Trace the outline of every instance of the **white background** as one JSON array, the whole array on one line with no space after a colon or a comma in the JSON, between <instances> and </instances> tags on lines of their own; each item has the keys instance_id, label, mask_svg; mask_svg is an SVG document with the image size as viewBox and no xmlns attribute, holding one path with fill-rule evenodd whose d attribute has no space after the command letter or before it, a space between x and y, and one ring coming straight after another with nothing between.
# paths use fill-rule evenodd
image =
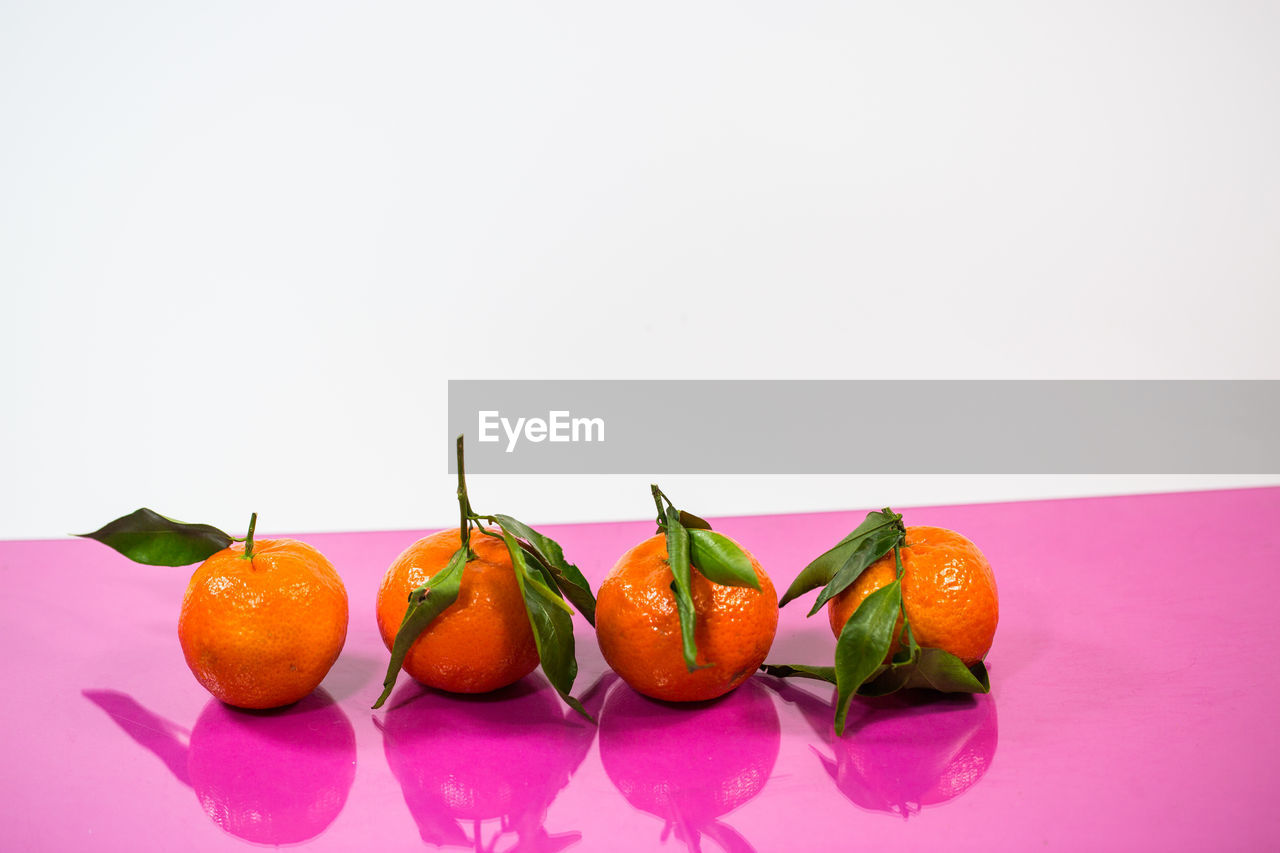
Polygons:
<instances>
[{"instance_id":1,"label":"white background","mask_svg":"<svg viewBox=\"0 0 1280 853\"><path fill-rule=\"evenodd\" d=\"M239 531L254 508L265 532L443 526L454 521L453 486L443 467L447 378L1280 378L1280 5L1272 3L771 3L671 3L4 3L0 14L0 537L37 537L86 530L140 505ZM1187 478L661 478L679 504L708 515L1276 483L1280 476ZM540 521L646 517L651 511L645 479L475 477L475 505ZM891 435L897 413L869 410Z\"/></svg>"}]
</instances>

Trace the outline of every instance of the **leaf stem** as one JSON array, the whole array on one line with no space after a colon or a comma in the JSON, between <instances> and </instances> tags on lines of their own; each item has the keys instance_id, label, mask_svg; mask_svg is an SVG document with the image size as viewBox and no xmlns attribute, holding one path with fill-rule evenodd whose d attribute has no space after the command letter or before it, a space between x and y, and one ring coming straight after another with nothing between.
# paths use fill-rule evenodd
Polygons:
<instances>
[{"instance_id":1,"label":"leaf stem","mask_svg":"<svg viewBox=\"0 0 1280 853\"><path fill-rule=\"evenodd\" d=\"M256 526L257 513L253 512L250 519L247 534L245 538L245 550L243 555L243 559L252 561L254 542L254 534Z\"/></svg>"},{"instance_id":2,"label":"leaf stem","mask_svg":"<svg viewBox=\"0 0 1280 853\"><path fill-rule=\"evenodd\" d=\"M470 520L472 513L465 480L464 461L464 446L463 437L461 433L457 438L456 443L458 484L457 493L460 511L460 543L466 554L465 559L469 561L477 558L470 546Z\"/></svg>"},{"instance_id":3,"label":"leaf stem","mask_svg":"<svg viewBox=\"0 0 1280 853\"><path fill-rule=\"evenodd\" d=\"M905 602L905 594L900 598L900 610L903 623L902 636L906 638L909 646L915 643L914 637L906 611ZM900 545L895 544L893 549L895 562L897 580L901 584L903 580L905 572L905 568L900 553Z\"/></svg>"}]
</instances>

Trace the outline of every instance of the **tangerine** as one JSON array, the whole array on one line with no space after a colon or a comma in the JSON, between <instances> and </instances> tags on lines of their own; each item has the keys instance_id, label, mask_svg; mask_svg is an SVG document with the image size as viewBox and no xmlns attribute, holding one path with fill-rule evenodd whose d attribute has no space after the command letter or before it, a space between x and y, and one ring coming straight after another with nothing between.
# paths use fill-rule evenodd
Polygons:
<instances>
[{"instance_id":1,"label":"tangerine","mask_svg":"<svg viewBox=\"0 0 1280 853\"><path fill-rule=\"evenodd\" d=\"M199 682L218 699L230 705L250 709L274 708L294 703L311 693L323 680L344 646L348 623L348 597L343 582L330 562L316 548L293 539L253 541L249 557L245 556L245 543L235 543L209 557L195 570L184 596L177 632L187 664Z\"/></svg>"},{"instance_id":2,"label":"tangerine","mask_svg":"<svg viewBox=\"0 0 1280 853\"><path fill-rule=\"evenodd\" d=\"M970 666L983 659L991 647L998 619L998 599L995 581L989 562L976 545L960 534L943 528L908 525L900 552L904 568L902 583L903 604L917 642L922 646L942 649L954 655ZM897 576L894 557L891 551L864 571L855 582L828 602L828 616L833 633L838 638L849 618L868 595L893 581ZM889 655L897 651L901 622L900 616Z\"/></svg>"},{"instance_id":3,"label":"tangerine","mask_svg":"<svg viewBox=\"0 0 1280 853\"><path fill-rule=\"evenodd\" d=\"M510 556L502 539L472 529L469 543L477 558L466 563L462 573L457 599L426 627L408 651L401 669L423 684L455 693L482 693L508 686L532 672L540 663L536 643ZM458 548L461 538L458 529L447 529L418 540L401 553L385 574L377 596L376 621L385 645L390 651L408 608L409 593L445 567Z\"/></svg>"},{"instance_id":4,"label":"tangerine","mask_svg":"<svg viewBox=\"0 0 1280 853\"><path fill-rule=\"evenodd\" d=\"M690 673L682 656L681 631L664 534L657 534L625 552L597 591L596 634L605 661L636 691L656 699L685 702L713 699L734 689L761 666L771 647L778 621L777 595L771 582L757 560L743 549L750 560L762 589L714 584L695 569L691 574L691 591L695 614L695 638L700 668Z\"/></svg>"}]
</instances>

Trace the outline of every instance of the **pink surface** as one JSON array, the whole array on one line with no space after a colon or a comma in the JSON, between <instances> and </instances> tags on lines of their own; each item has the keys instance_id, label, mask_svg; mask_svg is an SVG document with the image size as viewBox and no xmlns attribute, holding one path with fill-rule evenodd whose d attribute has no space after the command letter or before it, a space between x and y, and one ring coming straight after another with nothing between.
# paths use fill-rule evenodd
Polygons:
<instances>
[{"instance_id":1,"label":"pink surface","mask_svg":"<svg viewBox=\"0 0 1280 853\"><path fill-rule=\"evenodd\" d=\"M581 671L576 690L601 721L597 730L568 713L538 674L491 697L455 697L423 689L404 677L385 710L371 712L387 657L374 626L373 601L383 570L421 532L303 535L335 562L349 589L352 618L346 649L319 692L283 713L244 713L213 701L188 672L176 639L177 612L190 570L137 566L92 541L0 542L3 649L3 816L0 849L232 849L250 844L303 844L317 849L672 850L769 850L889 845L896 849L1260 849L1280 838L1280 812L1274 806L1280 743L1274 722L1279 691L1280 488L907 510L906 521L956 528L979 544L994 566L1001 594L1001 622L989 660L993 692L982 698L856 702L845 738L831 734L831 695L821 684L756 677L726 699L687 709L650 702L608 674L586 622L577 624ZM865 512L722 519L716 526L752 550L782 589L808 559L848 532ZM547 527L595 586L625 549L653 532L652 522ZM770 661L828 663L835 645L824 616L805 621L809 597L785 609Z\"/></svg>"}]
</instances>

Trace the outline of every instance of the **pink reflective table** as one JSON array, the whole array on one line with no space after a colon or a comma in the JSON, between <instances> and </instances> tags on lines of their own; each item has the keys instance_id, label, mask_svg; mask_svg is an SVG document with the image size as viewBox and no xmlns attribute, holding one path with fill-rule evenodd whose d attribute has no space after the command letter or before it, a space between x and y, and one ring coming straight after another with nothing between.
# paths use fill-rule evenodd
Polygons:
<instances>
[{"instance_id":1,"label":"pink reflective table","mask_svg":"<svg viewBox=\"0 0 1280 853\"><path fill-rule=\"evenodd\" d=\"M989 662L993 688L990 696L856 702L845 738L831 734L832 694L822 684L757 677L723 700L685 709L648 701L608 674L587 624L578 624L580 674L576 690L600 721L597 729L568 713L538 674L494 696L465 698L429 691L404 678L385 709L371 712L387 657L373 624L373 596L386 565L421 532L302 535L331 558L348 584L353 617L346 649L319 692L281 713L245 713L212 701L186 669L176 638L177 609L190 571L137 566L92 541L0 542L3 599L3 814L0 849L174 850L299 844L320 849L628 850L961 849L1262 849L1280 844L1280 737L1276 723L1280 678L1280 487L1248 490L913 509L906 522L952 527L979 543L996 569L1002 617ZM809 558L857 524L864 511L718 520L717 526L752 549L782 589ZM654 530L648 522L545 527L596 584L620 553ZM783 611L772 662L829 662L834 644L824 616L805 621L809 597Z\"/></svg>"}]
</instances>

